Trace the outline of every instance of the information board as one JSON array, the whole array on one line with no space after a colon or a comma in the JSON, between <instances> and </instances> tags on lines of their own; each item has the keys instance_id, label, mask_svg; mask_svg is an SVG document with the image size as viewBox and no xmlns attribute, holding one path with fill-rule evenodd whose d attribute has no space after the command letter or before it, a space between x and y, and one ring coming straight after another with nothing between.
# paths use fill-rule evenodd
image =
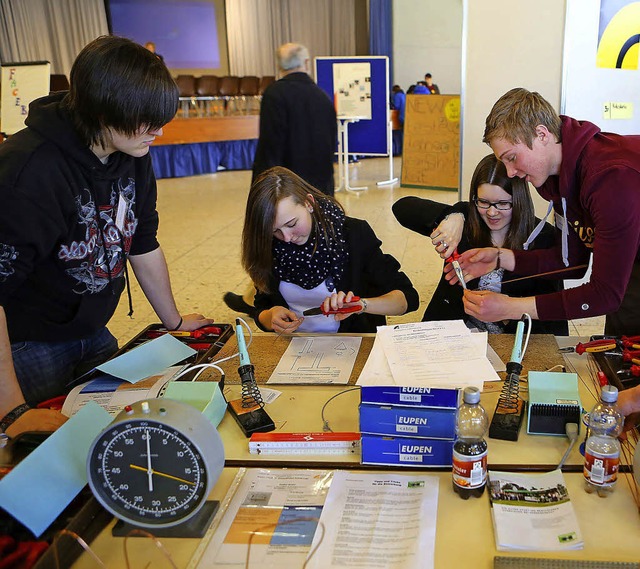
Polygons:
<instances>
[{"instance_id":1,"label":"information board","mask_svg":"<svg viewBox=\"0 0 640 569\"><path fill-rule=\"evenodd\" d=\"M388 132L390 119L389 98L388 58L384 56L370 56L366 57L315 57L316 83L331 97L342 119L359 119L348 127L349 154L386 156L390 153ZM348 98L344 93L345 86L342 82L342 77L347 78L346 87L353 83L354 89L348 91ZM366 69L370 70L368 82L366 79Z\"/></svg>"},{"instance_id":2,"label":"information board","mask_svg":"<svg viewBox=\"0 0 640 569\"><path fill-rule=\"evenodd\" d=\"M407 95L401 181L402 186L457 191L459 182L460 154L460 95L420 95Z\"/></svg>"},{"instance_id":3,"label":"information board","mask_svg":"<svg viewBox=\"0 0 640 569\"><path fill-rule=\"evenodd\" d=\"M37 98L48 95L50 83L50 63L45 61L26 63L7 63L2 65L0 73L0 131L8 135L13 134L24 127L24 122L27 116L29 103Z\"/></svg>"}]
</instances>

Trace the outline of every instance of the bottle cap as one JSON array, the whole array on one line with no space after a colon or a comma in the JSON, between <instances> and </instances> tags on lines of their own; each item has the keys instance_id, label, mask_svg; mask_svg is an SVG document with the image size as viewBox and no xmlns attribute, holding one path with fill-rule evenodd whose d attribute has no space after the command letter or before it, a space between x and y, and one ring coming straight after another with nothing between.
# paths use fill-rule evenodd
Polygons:
<instances>
[{"instance_id":1,"label":"bottle cap","mask_svg":"<svg viewBox=\"0 0 640 569\"><path fill-rule=\"evenodd\" d=\"M602 386L601 394L601 398L603 402L609 403L613 403L617 401L618 397L618 389L614 386L610 385Z\"/></svg>"},{"instance_id":2,"label":"bottle cap","mask_svg":"<svg viewBox=\"0 0 640 569\"><path fill-rule=\"evenodd\" d=\"M480 402L480 391L477 387L469 386L464 389L463 394L463 399L464 403L471 404L476 404Z\"/></svg>"}]
</instances>

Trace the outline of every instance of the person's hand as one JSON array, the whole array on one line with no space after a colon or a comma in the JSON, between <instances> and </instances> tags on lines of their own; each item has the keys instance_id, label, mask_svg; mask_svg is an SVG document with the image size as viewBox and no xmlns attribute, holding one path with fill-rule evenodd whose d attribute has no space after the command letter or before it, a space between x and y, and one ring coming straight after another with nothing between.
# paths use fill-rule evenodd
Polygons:
<instances>
[{"instance_id":1,"label":"person's hand","mask_svg":"<svg viewBox=\"0 0 640 569\"><path fill-rule=\"evenodd\" d=\"M477 248L468 250L462 253L458 259L461 268L466 282L468 282L490 272L496 268L499 248ZM444 269L445 277L449 284L455 284L459 282L452 265L449 262Z\"/></svg>"},{"instance_id":2,"label":"person's hand","mask_svg":"<svg viewBox=\"0 0 640 569\"><path fill-rule=\"evenodd\" d=\"M271 329L278 334L294 332L300 326L304 319L301 315L300 317L294 312L285 307L279 306L275 306L269 310L271 321Z\"/></svg>"},{"instance_id":3,"label":"person's hand","mask_svg":"<svg viewBox=\"0 0 640 569\"><path fill-rule=\"evenodd\" d=\"M445 259L452 255L460 242L463 232L465 219L463 213L452 213L447 216L434 230L431 234L431 239L434 246L441 258Z\"/></svg>"},{"instance_id":4,"label":"person's hand","mask_svg":"<svg viewBox=\"0 0 640 569\"><path fill-rule=\"evenodd\" d=\"M59 411L47 409L30 409L24 413L9 426L6 430L6 434L12 438L24 432L35 431L54 431L67 421L68 418Z\"/></svg>"},{"instance_id":5,"label":"person's hand","mask_svg":"<svg viewBox=\"0 0 640 569\"><path fill-rule=\"evenodd\" d=\"M355 295L352 291L346 293L342 291L338 291L325 298L322 306L324 311L327 312L330 310L337 310L347 305L351 305L354 301L352 300ZM358 312L344 313L338 313L333 315L336 321L341 321L349 317L353 314L357 314L359 311ZM360 301L356 301L360 307L365 307Z\"/></svg>"},{"instance_id":6,"label":"person's hand","mask_svg":"<svg viewBox=\"0 0 640 569\"><path fill-rule=\"evenodd\" d=\"M193 331L204 326L208 326L214 324L215 320L208 318L201 314L195 313L183 315L181 324L177 330L184 331Z\"/></svg>"},{"instance_id":7,"label":"person's hand","mask_svg":"<svg viewBox=\"0 0 640 569\"><path fill-rule=\"evenodd\" d=\"M483 322L495 322L509 318L507 315L508 303L510 298L506 295L484 290L473 291L465 290L463 296L463 302L465 313Z\"/></svg>"}]
</instances>

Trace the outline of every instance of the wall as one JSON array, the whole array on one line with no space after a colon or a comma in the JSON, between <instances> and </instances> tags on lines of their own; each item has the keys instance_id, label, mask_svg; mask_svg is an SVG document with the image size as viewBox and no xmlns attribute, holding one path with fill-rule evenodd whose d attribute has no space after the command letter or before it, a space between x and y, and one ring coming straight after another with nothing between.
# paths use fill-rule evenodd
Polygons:
<instances>
[{"instance_id":1,"label":"wall","mask_svg":"<svg viewBox=\"0 0 640 569\"><path fill-rule=\"evenodd\" d=\"M430 72L433 76L434 81L439 87L442 94L459 94L461 87L462 6L462 0L393 0L393 50L394 66L391 84L399 84L405 91L412 84L424 79L424 74Z\"/></svg>"},{"instance_id":2,"label":"wall","mask_svg":"<svg viewBox=\"0 0 640 569\"><path fill-rule=\"evenodd\" d=\"M513 87L523 87L540 93L559 111L561 93L565 0L464 0L466 37L463 41L463 66L464 86L461 99L462 107L462 196L467 196L471 176L479 160L492 150L482 142L485 119L497 99ZM547 211L542 201L533 190L537 213ZM514 24L505 25L508 20Z\"/></svg>"}]
</instances>

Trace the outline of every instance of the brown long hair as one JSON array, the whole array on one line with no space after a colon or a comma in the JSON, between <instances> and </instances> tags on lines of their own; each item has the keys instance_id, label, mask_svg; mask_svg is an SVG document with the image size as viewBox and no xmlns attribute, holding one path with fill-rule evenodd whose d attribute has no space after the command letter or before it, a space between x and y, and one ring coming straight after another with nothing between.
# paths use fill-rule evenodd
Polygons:
<instances>
[{"instance_id":1,"label":"brown long hair","mask_svg":"<svg viewBox=\"0 0 640 569\"><path fill-rule=\"evenodd\" d=\"M512 217L503 247L510 249L520 249L533 229L535 224L534 208L527 182L520 178L509 178L503 163L496 158L494 154L490 154L481 160L475 170L471 181L469 199L470 205L468 223L465 228L469 242L472 247L489 247L493 245L491 238L491 231L480 215L474 201L478 196L478 187L484 183L500 187L512 197Z\"/></svg>"},{"instance_id":2,"label":"brown long hair","mask_svg":"<svg viewBox=\"0 0 640 569\"><path fill-rule=\"evenodd\" d=\"M311 213L314 229L320 238L327 240L329 235L335 236L333 226L327 221L319 204L330 201L343 209L338 202L316 189L290 170L278 166L265 171L255 180L250 190L247 203L242 238L242 265L249 275L258 289L265 292L272 292L269 285L273 269L273 227L279 201L291 196L296 204L303 205L310 202L309 195L313 197L315 204Z\"/></svg>"}]
</instances>

